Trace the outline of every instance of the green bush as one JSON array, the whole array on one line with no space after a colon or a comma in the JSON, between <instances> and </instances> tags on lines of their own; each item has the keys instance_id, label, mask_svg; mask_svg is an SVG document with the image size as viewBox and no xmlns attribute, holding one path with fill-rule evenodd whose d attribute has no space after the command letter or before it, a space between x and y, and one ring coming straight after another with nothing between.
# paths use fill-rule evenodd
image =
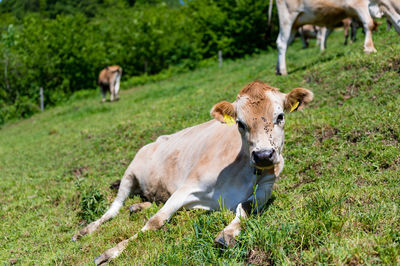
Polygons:
<instances>
[{"instance_id":1,"label":"green bush","mask_svg":"<svg viewBox=\"0 0 400 266\"><path fill-rule=\"evenodd\" d=\"M262 50L274 43L274 39L265 40L268 3L260 0L199 0L185 1L184 6L173 0L163 2L162 0L129 2L111 0L106 2L61 2L58 7L49 2L44 1L43 6L33 9L22 0L18 0L15 5L10 0L0 4L0 19L8 22L15 21L15 27L11 24L4 28L0 28L1 37L0 46L0 73L6 73L0 77L0 124L14 118L27 117L38 110L34 105L39 106L39 87L44 88L45 107L51 106L65 101L77 91L97 88L97 76L101 69L108 65L115 64L121 65L123 69L123 81L133 76L127 84L141 84L171 76L175 73L195 68L205 60L216 57L220 49L224 58L237 58ZM277 22L270 33L274 35L277 30ZM12 13L14 9L21 10L16 13Z\"/></svg>"}]
</instances>

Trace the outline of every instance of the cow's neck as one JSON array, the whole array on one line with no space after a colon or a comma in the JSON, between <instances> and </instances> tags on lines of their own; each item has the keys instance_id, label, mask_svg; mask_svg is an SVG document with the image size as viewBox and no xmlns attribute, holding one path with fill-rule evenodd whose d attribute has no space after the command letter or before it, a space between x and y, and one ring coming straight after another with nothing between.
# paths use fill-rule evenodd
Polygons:
<instances>
[{"instance_id":1,"label":"cow's neck","mask_svg":"<svg viewBox=\"0 0 400 266\"><path fill-rule=\"evenodd\" d=\"M269 175L274 174L274 167L267 169L261 169L254 167L253 166L254 174L254 175L259 176Z\"/></svg>"}]
</instances>

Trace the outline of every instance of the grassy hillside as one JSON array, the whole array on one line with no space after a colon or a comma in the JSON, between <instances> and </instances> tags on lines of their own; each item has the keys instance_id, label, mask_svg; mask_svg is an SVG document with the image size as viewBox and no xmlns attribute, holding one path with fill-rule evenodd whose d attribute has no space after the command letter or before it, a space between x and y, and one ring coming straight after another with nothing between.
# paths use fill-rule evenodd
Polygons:
<instances>
[{"instance_id":1,"label":"grassy hillside","mask_svg":"<svg viewBox=\"0 0 400 266\"><path fill-rule=\"evenodd\" d=\"M232 212L179 211L161 231L141 234L114 263L119 265L134 264L222 264L313 263L354 264L369 263L400 264L400 150L399 146L400 124L400 50L399 37L393 32L386 33L383 28L374 37L378 54L366 55L362 53L362 35L357 43L347 47L343 46L343 32L337 32L329 39L327 52L321 54L317 48L302 50L298 41L288 49L288 69L291 75L283 77L273 75L277 51L226 63L219 69L217 64L162 81L123 91L119 102L101 104L99 95L83 99L77 99L26 120L6 125L0 131L0 264L9 263L11 258L22 264L88 264L103 251L139 231L147 219L161 207L154 204L152 208L130 217L127 207L123 208L117 218L103 225L99 230L75 243L71 241L72 235L81 228L84 217L93 217L113 200L116 193L108 187L114 181L120 178L139 148L162 134L167 134L209 120L209 111L213 104L221 100L233 101L239 90L249 82L258 79L287 92L296 86L312 89L316 98L306 111L288 115L286 124L285 167L280 180L276 183L271 202L264 210L243 223L244 229L234 249L222 249L213 244L213 239L234 216ZM126 201L126 206L139 201L137 196ZM96 208L85 207L83 203L94 203Z\"/></svg>"}]
</instances>

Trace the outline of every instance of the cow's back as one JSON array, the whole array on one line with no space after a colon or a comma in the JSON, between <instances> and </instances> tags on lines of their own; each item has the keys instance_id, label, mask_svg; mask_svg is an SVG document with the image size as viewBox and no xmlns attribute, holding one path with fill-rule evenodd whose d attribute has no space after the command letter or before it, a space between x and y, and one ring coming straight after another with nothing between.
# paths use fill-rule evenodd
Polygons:
<instances>
[{"instance_id":1,"label":"cow's back","mask_svg":"<svg viewBox=\"0 0 400 266\"><path fill-rule=\"evenodd\" d=\"M107 68L106 68L102 70L99 75L98 80L98 84L100 85L104 84L102 85L108 85L109 83L109 81L110 77L109 72Z\"/></svg>"},{"instance_id":2,"label":"cow's back","mask_svg":"<svg viewBox=\"0 0 400 266\"><path fill-rule=\"evenodd\" d=\"M112 65L105 68L100 72L98 79L98 83L101 84L107 85L111 82L111 78L117 73L121 74L122 70L120 66L116 65Z\"/></svg>"},{"instance_id":3,"label":"cow's back","mask_svg":"<svg viewBox=\"0 0 400 266\"><path fill-rule=\"evenodd\" d=\"M140 149L134 159L133 163L135 176L139 183L143 196L152 201L165 202L173 192L186 183L191 182L195 185L202 181L203 176L196 176L196 170L205 168L208 171L220 171L226 165L234 161L240 150L240 135L237 130L236 126L228 126L215 120L214 120L192 127L183 130L171 135L161 136L154 142L147 145Z\"/></svg>"},{"instance_id":4,"label":"cow's back","mask_svg":"<svg viewBox=\"0 0 400 266\"><path fill-rule=\"evenodd\" d=\"M298 17L294 24L295 28L306 24L310 24L322 26L336 26L343 19L347 17L355 17L356 15L353 7L359 5L359 1L355 0L286 0L289 5L288 10L295 12L300 12Z\"/></svg>"}]
</instances>

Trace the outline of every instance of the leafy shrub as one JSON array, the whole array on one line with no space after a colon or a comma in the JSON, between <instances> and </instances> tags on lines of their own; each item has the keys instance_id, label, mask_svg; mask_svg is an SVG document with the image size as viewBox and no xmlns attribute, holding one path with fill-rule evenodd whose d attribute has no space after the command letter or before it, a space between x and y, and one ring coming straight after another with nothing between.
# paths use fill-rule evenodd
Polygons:
<instances>
[{"instance_id":1,"label":"leafy shrub","mask_svg":"<svg viewBox=\"0 0 400 266\"><path fill-rule=\"evenodd\" d=\"M133 77L128 84L140 84L169 77L177 72L196 68L203 61L217 56L219 49L225 58L236 58L262 50L274 44L274 39L265 40L268 3L262 0L199 0L185 1L184 6L177 2L157 0L147 1L138 1L131 7L125 2L111 0L106 2L71 2L62 9L46 1L44 7L38 7L15 13L16 26L10 25L3 29L1 20L10 22L14 20L9 18L12 13L13 1L0 2L0 73L6 73L0 77L0 124L12 118L27 117L38 110L34 105L39 105L39 87L44 88L45 108L65 101L77 91L97 88L97 75L105 66L115 64L121 65L123 69L123 80ZM276 34L278 25L275 21L271 34ZM19 4L17 9L21 10L24 6Z\"/></svg>"}]
</instances>

